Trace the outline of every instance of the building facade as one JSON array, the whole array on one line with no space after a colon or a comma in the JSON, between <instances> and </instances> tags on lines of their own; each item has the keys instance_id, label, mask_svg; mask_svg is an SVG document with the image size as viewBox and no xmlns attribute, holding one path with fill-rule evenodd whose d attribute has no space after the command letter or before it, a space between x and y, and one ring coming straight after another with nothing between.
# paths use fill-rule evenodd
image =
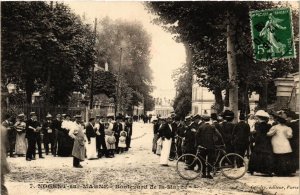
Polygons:
<instances>
[{"instance_id":1,"label":"building facade","mask_svg":"<svg viewBox=\"0 0 300 195\"><path fill-rule=\"evenodd\" d=\"M192 109L191 114L196 115L194 114L205 115L210 115L212 112L212 107L215 103L215 98L213 93L208 90L208 88L200 86L196 81L196 77L194 74L193 78L192 95Z\"/></svg>"},{"instance_id":2,"label":"building facade","mask_svg":"<svg viewBox=\"0 0 300 195\"><path fill-rule=\"evenodd\" d=\"M173 105L173 101L170 99L168 99L164 97L165 98L154 98L155 102L154 113L157 117L157 115L162 116L167 116L171 114L174 110L172 106Z\"/></svg>"},{"instance_id":3,"label":"building facade","mask_svg":"<svg viewBox=\"0 0 300 195\"><path fill-rule=\"evenodd\" d=\"M280 109L289 109L296 112L297 113L299 113L299 100L300 102L299 93L299 73L292 73L294 74L290 74L286 77L282 78L278 78L274 80L275 84L277 88L276 94L277 98L275 105L275 108Z\"/></svg>"}]
</instances>

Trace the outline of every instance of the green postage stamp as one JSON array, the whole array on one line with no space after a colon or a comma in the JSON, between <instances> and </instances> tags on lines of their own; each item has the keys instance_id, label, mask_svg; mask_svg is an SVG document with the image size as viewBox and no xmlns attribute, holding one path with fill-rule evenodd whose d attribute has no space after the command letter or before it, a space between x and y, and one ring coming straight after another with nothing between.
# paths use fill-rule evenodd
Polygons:
<instances>
[{"instance_id":1,"label":"green postage stamp","mask_svg":"<svg viewBox=\"0 0 300 195\"><path fill-rule=\"evenodd\" d=\"M269 61L274 59L285 58L295 58L296 56L294 43L293 32L292 16L290 8L277 8L279 9L258 10L250 12L250 22L252 38L252 42L254 53L254 59L261 61Z\"/></svg>"}]
</instances>

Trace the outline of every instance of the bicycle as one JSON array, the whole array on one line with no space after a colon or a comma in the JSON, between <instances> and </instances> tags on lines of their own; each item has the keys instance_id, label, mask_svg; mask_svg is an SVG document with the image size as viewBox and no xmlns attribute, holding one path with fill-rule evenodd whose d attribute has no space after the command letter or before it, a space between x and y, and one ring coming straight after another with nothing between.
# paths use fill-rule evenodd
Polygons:
<instances>
[{"instance_id":1,"label":"bicycle","mask_svg":"<svg viewBox=\"0 0 300 195\"><path fill-rule=\"evenodd\" d=\"M188 180L192 180L197 178L202 172L203 166L202 161L205 161L206 167L211 166L214 177L219 170L226 178L233 179L238 179L242 177L246 174L247 170L247 164L243 157L235 153L226 153L225 149L225 145L221 145L216 147L215 151L217 155L213 164L211 164L205 159L200 155L201 150L206 150L206 148L202 146L198 146L197 149L196 155L188 153L180 156L177 161L176 166L176 170L179 175L183 178Z\"/></svg>"},{"instance_id":2,"label":"bicycle","mask_svg":"<svg viewBox=\"0 0 300 195\"><path fill-rule=\"evenodd\" d=\"M174 157L168 159L171 161L178 160L178 158L181 156L178 156L179 150L178 152L177 142L179 138L181 141L181 146L184 138L185 137L183 137L176 135L175 138L175 142L174 149L173 154L174 152Z\"/></svg>"}]
</instances>

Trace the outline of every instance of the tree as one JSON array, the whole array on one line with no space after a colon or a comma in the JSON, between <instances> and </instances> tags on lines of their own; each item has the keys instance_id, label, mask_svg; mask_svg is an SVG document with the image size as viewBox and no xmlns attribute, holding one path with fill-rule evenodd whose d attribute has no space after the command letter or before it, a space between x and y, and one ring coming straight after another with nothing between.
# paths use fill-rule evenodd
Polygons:
<instances>
[{"instance_id":1,"label":"tree","mask_svg":"<svg viewBox=\"0 0 300 195\"><path fill-rule=\"evenodd\" d=\"M194 55L193 58L194 69L199 83L214 92L215 96L220 98L221 91L226 89L230 91L231 100L230 104L235 110L235 114L237 117L237 108L238 100L233 98L238 97L237 92L237 87L241 88L248 84L245 94L263 88L265 80L260 78L267 78L267 72L265 71L266 63L254 61L251 57L245 60L245 57L252 56L251 41L250 31L242 31L244 34L237 35L238 28L244 27L249 27L249 18L248 14L250 10L264 9L279 6L271 2L193 2L189 3L183 2L151 2L146 5L150 11L158 16L154 21L161 25L175 36L176 40L180 42L188 43L193 50ZM248 60L248 66L247 75L242 76L244 63ZM247 39L243 43L244 51L239 46L240 39ZM276 63L280 63L280 59L274 63L270 63L269 67ZM283 62L289 65L289 59ZM254 82L249 82L249 78L253 79Z\"/></svg>"},{"instance_id":2,"label":"tree","mask_svg":"<svg viewBox=\"0 0 300 195\"><path fill-rule=\"evenodd\" d=\"M98 94L104 94L108 96L110 99L111 97L115 98L116 94L116 75L110 72L102 70L99 70L94 73L94 79L93 94L97 95Z\"/></svg>"},{"instance_id":3,"label":"tree","mask_svg":"<svg viewBox=\"0 0 300 195\"><path fill-rule=\"evenodd\" d=\"M177 115L182 118L189 114L191 110L192 100L192 76L191 65L185 64L183 66L175 70L172 76L174 81L175 81L176 91L176 96L173 105L174 110L176 114Z\"/></svg>"},{"instance_id":4,"label":"tree","mask_svg":"<svg viewBox=\"0 0 300 195\"><path fill-rule=\"evenodd\" d=\"M21 89L26 92L27 99L27 103L31 103L31 96L34 91L40 91L47 103L56 104L65 104L68 102L70 93L74 91L84 91L90 76L90 69L94 63L93 34L89 25L84 25L76 15L72 13L68 7L61 3L56 3L54 6L45 2L3 2L1 7L2 15L2 65L1 70L3 83L13 82Z\"/></svg>"},{"instance_id":5,"label":"tree","mask_svg":"<svg viewBox=\"0 0 300 195\"><path fill-rule=\"evenodd\" d=\"M120 67L120 73L126 81L132 92L131 101L132 106L137 106L139 102L142 102L143 97L150 97L152 90L152 72L149 66L150 60L150 49L151 41L150 37L141 24L137 22L131 22L131 23L119 20L115 21L111 20L108 18L103 18L98 26L97 35L97 39L98 41L96 46L98 55L98 64L103 67L107 61L109 65L109 70L116 74L118 74ZM146 106L146 108L151 107L151 106Z\"/></svg>"}]
</instances>

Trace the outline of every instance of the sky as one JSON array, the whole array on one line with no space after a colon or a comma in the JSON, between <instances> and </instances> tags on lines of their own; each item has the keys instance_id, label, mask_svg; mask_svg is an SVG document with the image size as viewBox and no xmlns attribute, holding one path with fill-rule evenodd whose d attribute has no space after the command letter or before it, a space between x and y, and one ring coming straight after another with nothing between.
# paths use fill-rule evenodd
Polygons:
<instances>
[{"instance_id":1,"label":"sky","mask_svg":"<svg viewBox=\"0 0 300 195\"><path fill-rule=\"evenodd\" d=\"M153 16L144 7L143 2L116 2L79 1L75 2L66 2L75 13L82 16L84 12L90 24L97 16L98 21L107 16L113 19L120 19L128 21L137 21L141 22L145 29L152 38L150 66L153 72L153 79L152 84L155 88L153 93L153 97L157 97L173 99L175 95L175 88L174 83L171 77L172 74L175 69L181 67L185 62L185 58L186 56L184 46L180 43L176 43L171 33L166 32L159 26L151 23Z\"/></svg>"}]
</instances>

